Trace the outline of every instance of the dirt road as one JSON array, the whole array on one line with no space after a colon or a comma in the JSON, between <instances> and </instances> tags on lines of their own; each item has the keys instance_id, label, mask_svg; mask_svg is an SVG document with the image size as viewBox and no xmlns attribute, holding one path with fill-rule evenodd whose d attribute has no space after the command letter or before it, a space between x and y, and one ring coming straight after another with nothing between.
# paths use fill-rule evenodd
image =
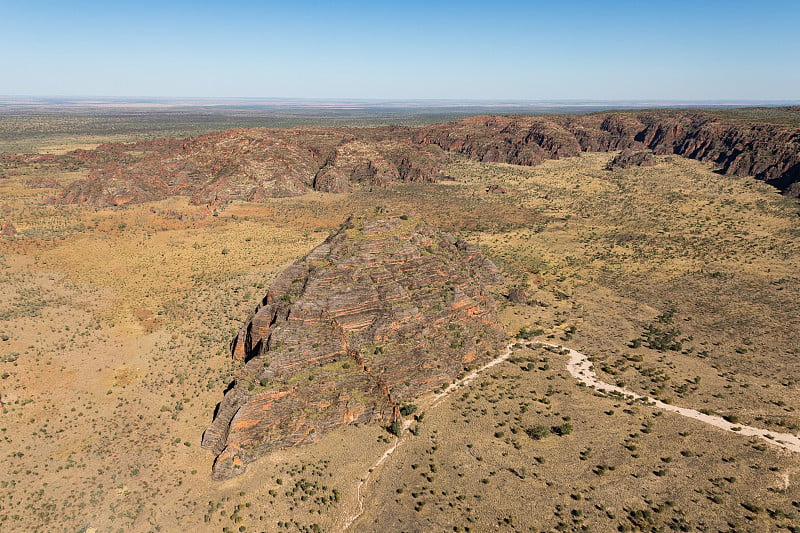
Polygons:
<instances>
[{"instance_id":1,"label":"dirt road","mask_svg":"<svg viewBox=\"0 0 800 533\"><path fill-rule=\"evenodd\" d=\"M569 373L580 382L601 392L620 395L624 397L640 400L652 406L709 424L720 429L741 435L758 437L773 445L795 452L800 453L800 437L794 434L780 433L741 424L734 424L718 416L708 415L692 409L675 406L599 380L587 355L572 349L552 343L527 341L525 342L515 341L508 344L501 355L449 385L444 391L435 394L426 401L422 401L422 407L429 408L434 407L456 390L471 383L481 373L508 359L512 354L515 348L522 347L534 348L538 346L544 346L559 349L569 356L566 367ZM354 513L345 518L342 531L349 529L356 520L364 513L364 498L361 490L379 467L385 463L401 444L403 437L395 437L393 444L369 469L357 484L356 497L357 508ZM413 420L404 420L403 429L408 429Z\"/></svg>"},{"instance_id":2,"label":"dirt road","mask_svg":"<svg viewBox=\"0 0 800 533\"><path fill-rule=\"evenodd\" d=\"M698 411L665 403L659 400L644 396L624 388L609 384L599 380L592 368L592 364L589 360L588 356L575 350L554 344L541 342L537 344L567 350L569 357L567 368L570 374L584 384L602 392L619 394L629 398L641 400L655 407L706 423L723 430L729 431L741 435L758 437L773 445L787 449L794 452L800 453L800 437L796 435L787 433L781 433L742 424L734 424L721 417L702 413ZM537 343L525 343L531 345Z\"/></svg>"}]
</instances>

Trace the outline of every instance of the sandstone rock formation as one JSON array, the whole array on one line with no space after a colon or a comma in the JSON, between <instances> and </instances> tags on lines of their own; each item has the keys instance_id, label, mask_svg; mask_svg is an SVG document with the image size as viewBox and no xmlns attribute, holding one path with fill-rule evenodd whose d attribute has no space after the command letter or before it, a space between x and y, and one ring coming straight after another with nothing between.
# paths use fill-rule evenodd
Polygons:
<instances>
[{"instance_id":1,"label":"sandstone rock formation","mask_svg":"<svg viewBox=\"0 0 800 533\"><path fill-rule=\"evenodd\" d=\"M344 424L397 421L401 404L452 382L461 372L490 360L502 351L503 332L494 324L493 299L486 287L503 281L496 268L476 247L433 229L414 217L351 217L323 243L283 272L276 280L232 343L232 355L243 364L203 437L203 446L217 454L212 475L217 480L241 474L246 464L275 449L313 442L325 433Z\"/></svg>"},{"instance_id":2,"label":"sandstone rock formation","mask_svg":"<svg viewBox=\"0 0 800 533\"><path fill-rule=\"evenodd\" d=\"M530 300L524 288L520 286L513 286L509 291L506 297L511 302L517 304L529 304Z\"/></svg>"},{"instance_id":3,"label":"sandstone rock formation","mask_svg":"<svg viewBox=\"0 0 800 533\"><path fill-rule=\"evenodd\" d=\"M722 118L708 112L688 111L646 111L554 116L480 116L449 123L418 128L414 136L415 142L440 146L446 150L458 152L481 161L533 165L547 159L557 159L591 151L642 150L648 149L657 154L675 154L715 164L722 174L751 175L772 185L791 196L800 196L800 128L788 125L763 124Z\"/></svg>"},{"instance_id":4,"label":"sandstone rock formation","mask_svg":"<svg viewBox=\"0 0 800 533\"><path fill-rule=\"evenodd\" d=\"M59 158L57 156L49 154L22 154L0 153L0 168L7 168L11 169L33 164L40 164L57 162Z\"/></svg>"},{"instance_id":5,"label":"sandstone rock formation","mask_svg":"<svg viewBox=\"0 0 800 533\"><path fill-rule=\"evenodd\" d=\"M5 221L0 224L0 234L7 236L13 236L17 234L16 228L10 221Z\"/></svg>"},{"instance_id":6,"label":"sandstone rock formation","mask_svg":"<svg viewBox=\"0 0 800 533\"><path fill-rule=\"evenodd\" d=\"M57 188L61 187L61 183L57 180L53 178L40 177L25 181L25 187L36 189L37 188Z\"/></svg>"},{"instance_id":7,"label":"sandstone rock formation","mask_svg":"<svg viewBox=\"0 0 800 533\"><path fill-rule=\"evenodd\" d=\"M332 192L349 192L356 184L381 185L395 181L435 181L440 175L439 166L444 153L437 147L414 145L405 128L342 129L300 128L283 130L253 128L211 133L197 138L145 141L127 144L117 143L105 144L92 151L77 150L64 157L65 165L84 165L90 169L90 178L71 183L62 193L60 202L103 206L142 202L174 195L189 196L194 203L205 204L237 199L258 201L267 198L294 196L313 190Z\"/></svg>"},{"instance_id":8,"label":"sandstone rock formation","mask_svg":"<svg viewBox=\"0 0 800 533\"><path fill-rule=\"evenodd\" d=\"M308 191L345 192L362 185L379 186L398 181L433 182L443 178L442 167L447 152L456 152L480 161L535 165L545 160L576 156L583 152L630 150L636 152L648 150L658 154L675 154L713 163L722 174L753 175L792 196L800 196L800 130L796 126L768 124L725 118L711 112L659 110L634 112L608 112L585 115L536 116L478 116L448 123L413 128L407 127L351 128L237 129L208 134L197 138L153 140L127 144L110 142L90 151L77 150L63 156L0 154L0 170L24 164L59 164L63 169L89 168L89 179L75 181L64 189L58 201L103 206L148 201L174 195L189 196L194 203L213 203L236 199L258 201L266 198L298 195Z\"/></svg>"},{"instance_id":9,"label":"sandstone rock formation","mask_svg":"<svg viewBox=\"0 0 800 533\"><path fill-rule=\"evenodd\" d=\"M635 151L626 148L610 160L606 167L607 170L622 169L632 167L652 166L655 165L655 158L652 152L647 150Z\"/></svg>"}]
</instances>

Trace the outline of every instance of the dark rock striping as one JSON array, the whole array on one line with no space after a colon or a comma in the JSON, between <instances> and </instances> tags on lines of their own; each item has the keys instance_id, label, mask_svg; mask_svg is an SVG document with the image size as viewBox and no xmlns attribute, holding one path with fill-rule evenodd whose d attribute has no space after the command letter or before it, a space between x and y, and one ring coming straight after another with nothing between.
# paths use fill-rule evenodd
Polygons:
<instances>
[{"instance_id":1,"label":"dark rock striping","mask_svg":"<svg viewBox=\"0 0 800 533\"><path fill-rule=\"evenodd\" d=\"M459 152L481 161L533 165L547 159L558 159L589 151L650 150L657 154L675 154L716 164L722 174L751 175L772 185L791 196L800 196L800 129L790 126L760 124L716 117L712 114L694 111L653 111L636 113L625 112L541 117L537 116L480 116L449 123L418 128L414 136L416 142L440 146L445 150Z\"/></svg>"},{"instance_id":2,"label":"dark rock striping","mask_svg":"<svg viewBox=\"0 0 800 533\"><path fill-rule=\"evenodd\" d=\"M504 334L495 324L492 298L486 287L503 281L496 267L473 246L430 227L412 217L350 217L338 231L280 275L232 343L232 353L243 365L232 387L228 390L203 438L203 446L217 454L212 476L220 480L242 473L246 464L271 450L313 442L328 431L347 424L374 422L389 423L398 419L401 404L452 382L463 371L491 360L501 351Z\"/></svg>"},{"instance_id":3,"label":"dark rock striping","mask_svg":"<svg viewBox=\"0 0 800 533\"><path fill-rule=\"evenodd\" d=\"M605 168L608 170L623 169L633 167L654 166L656 161L653 152L646 150L636 151L629 149L625 149L611 159Z\"/></svg>"},{"instance_id":4,"label":"dark rock striping","mask_svg":"<svg viewBox=\"0 0 800 533\"><path fill-rule=\"evenodd\" d=\"M60 201L66 203L79 203L101 206L143 202L174 195L188 196L196 205L235 200L259 201L268 198L295 196L313 190L329 192L347 192L357 184L380 185L395 181L435 181L439 175L440 161L444 155L439 148L412 144L405 128L364 129L339 129L301 128L285 130L254 128L211 133L197 138L156 140L125 144L105 144L92 151L79 150L66 155L66 162L90 167L90 178L72 183L64 189Z\"/></svg>"}]
</instances>

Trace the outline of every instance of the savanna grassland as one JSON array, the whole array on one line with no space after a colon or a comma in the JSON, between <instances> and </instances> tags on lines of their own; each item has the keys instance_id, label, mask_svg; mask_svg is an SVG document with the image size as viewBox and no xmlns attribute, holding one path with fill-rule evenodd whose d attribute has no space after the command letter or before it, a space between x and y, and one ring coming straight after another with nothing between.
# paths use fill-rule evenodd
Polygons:
<instances>
[{"instance_id":1,"label":"savanna grassland","mask_svg":"<svg viewBox=\"0 0 800 533\"><path fill-rule=\"evenodd\" d=\"M31 163L5 172L0 182L0 217L15 226L17 234L0 237L0 528L4 531L336 531L353 519L354 531L669 531L797 531L800 520L800 455L635 402L600 395L580 385L565 371L565 356L543 349L521 349L434 407L416 412L417 422L358 491L359 481L395 440L383 427L353 426L327 435L314 445L277 452L249 465L246 474L224 482L210 481L212 453L200 448L200 438L235 371L227 343L279 272L319 243L351 213L380 210L413 214L477 245L498 264L511 285L523 286L530 302L513 304L497 293L500 318L510 338L519 332L590 353L599 378L674 404L720 414L731 421L797 434L800 430L800 296L800 222L797 202L750 178L717 175L709 165L673 156L657 156L655 167L604 170L613 154L594 153L529 167L471 162L454 156L445 171L453 180L434 184L395 184L343 194L314 193L254 203L232 202L213 210L178 197L115 209L52 204L47 179L65 185L85 174ZM55 151L98 142L103 133L82 138L70 130L48 144ZM42 142L20 134L19 146L42 148Z\"/></svg>"},{"instance_id":2,"label":"savanna grassland","mask_svg":"<svg viewBox=\"0 0 800 533\"><path fill-rule=\"evenodd\" d=\"M155 100L138 102L111 99L103 101L4 98L0 97L0 153L37 153L62 154L78 148L89 149L101 143L116 142L133 142L149 139L194 136L223 129L256 127L285 128L301 126L336 127L340 126L413 125L437 123L482 113L570 113L606 109L608 105L575 106L511 105L479 103L437 104L428 102L380 103L369 101L278 101L246 99L232 99L228 101L193 101Z\"/></svg>"}]
</instances>

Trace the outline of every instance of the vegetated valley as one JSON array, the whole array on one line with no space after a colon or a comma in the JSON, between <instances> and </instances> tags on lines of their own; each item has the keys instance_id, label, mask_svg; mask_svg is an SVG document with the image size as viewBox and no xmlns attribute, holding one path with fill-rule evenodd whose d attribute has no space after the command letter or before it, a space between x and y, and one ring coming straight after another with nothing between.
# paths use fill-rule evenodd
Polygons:
<instances>
[{"instance_id":1,"label":"vegetated valley","mask_svg":"<svg viewBox=\"0 0 800 533\"><path fill-rule=\"evenodd\" d=\"M599 393L571 377L560 349L520 345L504 360L451 389L517 338L572 347L590 356L599 379L665 402L780 433L800 434L800 277L796 109L766 111L609 113L556 117L479 117L445 124L402 127L225 131L184 139L147 140L119 137L98 147L97 137L59 136L51 154L0 155L0 403L0 523L3 531L524 531L797 531L800 520L800 454L622 397ZM202 448L202 435L222 411L225 391L250 409L235 431L218 422L219 434L246 451L247 469L211 478L218 445ZM288 419L257 419L264 393L292 391L295 403ZM264 448L265 436L290 436L307 435L300 446ZM339 377L351 386L346 401L330 399ZM386 295L404 292L418 299L385 308ZM407 274L399 257L414 259L421 268ZM361 328L384 319L376 337ZM232 358L231 342L236 336L243 348ZM20 133L13 142L37 148ZM289 371L302 355L303 371Z\"/></svg>"}]
</instances>

